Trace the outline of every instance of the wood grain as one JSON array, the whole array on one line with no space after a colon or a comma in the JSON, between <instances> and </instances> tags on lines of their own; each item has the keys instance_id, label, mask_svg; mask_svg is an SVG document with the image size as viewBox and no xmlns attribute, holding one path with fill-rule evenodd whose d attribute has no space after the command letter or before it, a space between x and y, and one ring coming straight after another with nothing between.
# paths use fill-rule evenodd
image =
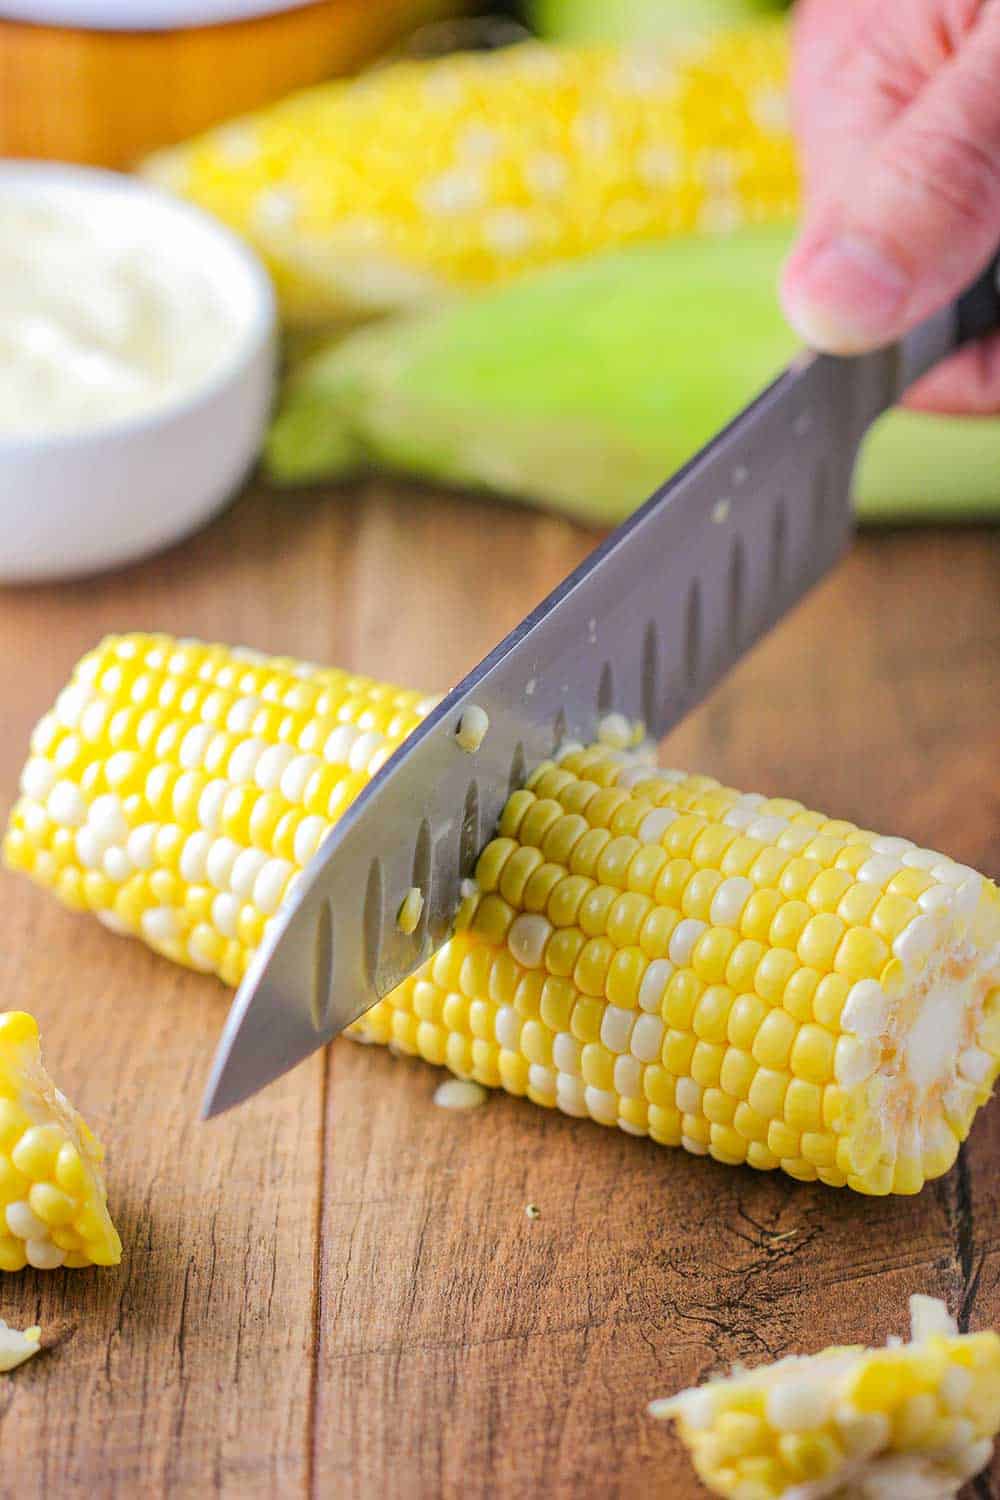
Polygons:
<instances>
[{"instance_id":1,"label":"wood grain","mask_svg":"<svg viewBox=\"0 0 1000 1500\"><path fill-rule=\"evenodd\" d=\"M920 1289L946 1296L967 1327L1000 1326L1000 1110L986 1109L954 1172L913 1200L872 1201L688 1157L498 1095L476 1114L455 1117L432 1106L436 1070L340 1042L233 1115L200 1126L194 1112L227 997L215 982L181 973L3 874L0 996L39 1014L53 1071L109 1140L111 1197L127 1248L115 1272L25 1274L0 1280L0 1315L14 1324L73 1322L73 1336L0 1385L0 1495L39 1496L343 1497L347 1500L656 1496L693 1500L701 1493L673 1436L644 1416L645 1402L736 1359L761 1360L835 1341L876 1340L905 1327L907 1295ZM48 705L77 656L105 630L158 627L334 661L431 689L445 688L589 549L592 539L562 523L497 504L374 484L324 495L249 494L200 539L146 566L76 586L0 593L0 673L5 685L0 752L0 813L9 803L31 723ZM671 739L668 758L934 844L1000 875L1000 795L997 791L1000 535L983 532L869 534L839 571ZM999 1467L970 1494L998 1493Z\"/></svg>"}]
</instances>

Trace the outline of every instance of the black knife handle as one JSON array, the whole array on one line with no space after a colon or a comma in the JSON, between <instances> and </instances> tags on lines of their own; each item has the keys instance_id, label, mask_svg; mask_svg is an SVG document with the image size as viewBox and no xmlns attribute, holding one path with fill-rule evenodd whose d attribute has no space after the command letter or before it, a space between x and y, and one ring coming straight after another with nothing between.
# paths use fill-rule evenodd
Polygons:
<instances>
[{"instance_id":1,"label":"black knife handle","mask_svg":"<svg viewBox=\"0 0 1000 1500\"><path fill-rule=\"evenodd\" d=\"M959 347L1000 329L1000 254L999 252L974 285L962 295L957 305L957 346Z\"/></svg>"}]
</instances>

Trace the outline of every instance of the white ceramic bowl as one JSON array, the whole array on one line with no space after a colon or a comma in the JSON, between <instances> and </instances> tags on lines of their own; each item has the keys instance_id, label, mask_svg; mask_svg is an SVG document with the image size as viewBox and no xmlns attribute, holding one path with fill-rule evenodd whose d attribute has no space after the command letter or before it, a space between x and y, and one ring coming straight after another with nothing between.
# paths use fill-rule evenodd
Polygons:
<instances>
[{"instance_id":1,"label":"white ceramic bowl","mask_svg":"<svg viewBox=\"0 0 1000 1500\"><path fill-rule=\"evenodd\" d=\"M258 453L273 397L276 337L275 303L269 278L254 254L212 218L136 179L111 172L52 164L0 162L0 199L16 194L57 206L85 206L90 214L142 216L146 231L213 279L232 319L231 347L200 383L144 412L99 426L48 435L0 435L0 582L26 582L85 575L118 566L164 547L200 527L233 495Z\"/></svg>"}]
</instances>

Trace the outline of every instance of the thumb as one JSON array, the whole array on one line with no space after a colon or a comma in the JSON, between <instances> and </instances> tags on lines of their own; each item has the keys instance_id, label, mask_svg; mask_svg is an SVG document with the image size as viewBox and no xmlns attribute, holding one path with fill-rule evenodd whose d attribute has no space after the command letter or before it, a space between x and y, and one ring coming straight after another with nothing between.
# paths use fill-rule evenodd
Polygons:
<instances>
[{"instance_id":1,"label":"thumb","mask_svg":"<svg viewBox=\"0 0 1000 1500\"><path fill-rule=\"evenodd\" d=\"M959 49L933 76L909 107L859 161L855 177L833 200L820 200L786 266L781 290L788 319L810 344L837 353L854 353L892 341L965 289L1000 245L1000 4L986 4Z\"/></svg>"}]
</instances>

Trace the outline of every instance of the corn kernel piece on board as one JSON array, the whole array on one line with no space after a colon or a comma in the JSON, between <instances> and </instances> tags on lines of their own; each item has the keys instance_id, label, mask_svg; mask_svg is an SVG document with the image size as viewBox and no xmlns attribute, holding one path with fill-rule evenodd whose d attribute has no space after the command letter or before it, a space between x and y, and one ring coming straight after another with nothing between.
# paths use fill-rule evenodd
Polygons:
<instances>
[{"instance_id":1,"label":"corn kernel piece on board","mask_svg":"<svg viewBox=\"0 0 1000 1500\"><path fill-rule=\"evenodd\" d=\"M812 1357L791 1355L778 1363L734 1374L650 1405L652 1416L675 1420L706 1488L728 1500L947 1500L989 1464L1000 1419L1000 1337L994 1332L960 1335L943 1302L917 1294L911 1300L912 1342L891 1341L885 1349L834 1347Z\"/></svg>"},{"instance_id":2,"label":"corn kernel piece on board","mask_svg":"<svg viewBox=\"0 0 1000 1500\"><path fill-rule=\"evenodd\" d=\"M223 218L267 259L288 321L306 323L413 306L509 280L531 267L572 259L618 244L646 242L697 229L712 231L787 217L794 212L798 188L787 106L788 44L783 23L767 20L719 36L635 48L529 45L388 66L355 80L320 86L149 159L146 175Z\"/></svg>"},{"instance_id":3,"label":"corn kernel piece on board","mask_svg":"<svg viewBox=\"0 0 1000 1500\"><path fill-rule=\"evenodd\" d=\"M121 1257L121 1242L108 1214L102 1166L104 1151L84 1121L42 1068L37 1022L24 1012L4 1012L0 1014L0 1271L16 1272L28 1265L40 1270L117 1264Z\"/></svg>"}]
</instances>

